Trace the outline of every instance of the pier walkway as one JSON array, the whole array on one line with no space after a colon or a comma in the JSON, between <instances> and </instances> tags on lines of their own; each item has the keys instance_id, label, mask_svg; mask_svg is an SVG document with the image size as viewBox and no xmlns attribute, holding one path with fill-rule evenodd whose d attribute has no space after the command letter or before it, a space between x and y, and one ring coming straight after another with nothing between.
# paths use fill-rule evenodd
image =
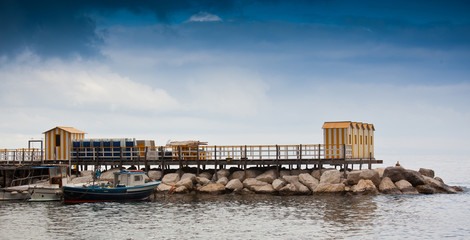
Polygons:
<instances>
[{"instance_id":1,"label":"pier walkway","mask_svg":"<svg viewBox=\"0 0 470 240\"><path fill-rule=\"evenodd\" d=\"M43 151L36 149L18 149L14 150L0 149L0 165L5 166L18 164L25 165L55 164L60 163L80 166L83 170L90 166L109 166L113 167L126 165L143 166L147 169L156 166L163 170L175 166L181 168L185 166L193 166L205 169L208 165L216 168L226 168L226 166L236 166L245 168L249 166L274 166L281 167L285 166L301 168L303 164L308 167L321 168L325 165L330 165L347 169L358 165L360 170L365 163L370 168L375 164L382 164L384 161L373 158L364 158L360 159L352 158L352 147L348 145L331 145L327 146L323 144L309 144L305 145L253 145L231 146L169 146L147 147L72 147L70 160L44 159Z\"/></svg>"}]
</instances>

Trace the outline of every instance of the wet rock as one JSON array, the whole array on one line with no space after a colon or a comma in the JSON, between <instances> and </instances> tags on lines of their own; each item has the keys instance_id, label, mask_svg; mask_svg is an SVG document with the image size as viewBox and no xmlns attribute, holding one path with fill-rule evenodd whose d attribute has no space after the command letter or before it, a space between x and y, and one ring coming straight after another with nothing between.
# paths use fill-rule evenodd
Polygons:
<instances>
[{"instance_id":1,"label":"wet rock","mask_svg":"<svg viewBox=\"0 0 470 240\"><path fill-rule=\"evenodd\" d=\"M266 194L274 193L275 191L271 184L265 184L267 185L260 186L256 185L252 186L252 190L257 193Z\"/></svg>"},{"instance_id":2,"label":"wet rock","mask_svg":"<svg viewBox=\"0 0 470 240\"><path fill-rule=\"evenodd\" d=\"M162 183L157 186L157 191L160 192L166 192L170 191L173 187L170 185L164 184L166 183Z\"/></svg>"},{"instance_id":3,"label":"wet rock","mask_svg":"<svg viewBox=\"0 0 470 240\"><path fill-rule=\"evenodd\" d=\"M306 169L295 169L290 171L290 175L299 175L304 173L308 173L306 174L310 173L310 170Z\"/></svg>"},{"instance_id":4,"label":"wet rock","mask_svg":"<svg viewBox=\"0 0 470 240\"><path fill-rule=\"evenodd\" d=\"M245 175L244 171L236 171L232 173L229 177L230 180L237 179L240 181L243 181L245 179Z\"/></svg>"},{"instance_id":5,"label":"wet rock","mask_svg":"<svg viewBox=\"0 0 470 240\"><path fill-rule=\"evenodd\" d=\"M404 180L397 181L395 184L398 189L404 194L419 194L417 190L412 186L412 184L407 181L403 179Z\"/></svg>"},{"instance_id":6,"label":"wet rock","mask_svg":"<svg viewBox=\"0 0 470 240\"><path fill-rule=\"evenodd\" d=\"M238 179L233 179L229 181L225 186L225 188L230 190L233 191L239 191L243 189L243 185L241 181Z\"/></svg>"},{"instance_id":7,"label":"wet rock","mask_svg":"<svg viewBox=\"0 0 470 240\"><path fill-rule=\"evenodd\" d=\"M296 194L297 190L295 186L294 185L289 183L290 184L287 184L281 188L279 190L279 194L284 195L292 195Z\"/></svg>"},{"instance_id":8,"label":"wet rock","mask_svg":"<svg viewBox=\"0 0 470 240\"><path fill-rule=\"evenodd\" d=\"M296 188L297 195L298 194L309 194L310 192L310 190L306 186L301 183L300 184L299 177L297 176L285 176L282 178L288 182L288 183L293 184Z\"/></svg>"},{"instance_id":9,"label":"wet rock","mask_svg":"<svg viewBox=\"0 0 470 240\"><path fill-rule=\"evenodd\" d=\"M244 179L249 178L255 178L262 173L261 172L261 171L254 169L248 169L246 172L246 178Z\"/></svg>"},{"instance_id":10,"label":"wet rock","mask_svg":"<svg viewBox=\"0 0 470 240\"><path fill-rule=\"evenodd\" d=\"M272 169L270 170L268 170L262 174L256 177L256 179L261 181L266 182L271 184L276 178L277 174L276 170Z\"/></svg>"},{"instance_id":11,"label":"wet rock","mask_svg":"<svg viewBox=\"0 0 470 240\"><path fill-rule=\"evenodd\" d=\"M320 170L313 170L311 174L312 176L313 177L317 179L318 180L320 180L322 173Z\"/></svg>"},{"instance_id":12,"label":"wet rock","mask_svg":"<svg viewBox=\"0 0 470 240\"><path fill-rule=\"evenodd\" d=\"M196 177L196 182L202 185L205 185L209 183L210 181L210 180L204 177Z\"/></svg>"},{"instance_id":13,"label":"wet rock","mask_svg":"<svg viewBox=\"0 0 470 240\"><path fill-rule=\"evenodd\" d=\"M384 172L385 168L376 168L375 170L379 173L379 176L382 180Z\"/></svg>"},{"instance_id":14,"label":"wet rock","mask_svg":"<svg viewBox=\"0 0 470 240\"><path fill-rule=\"evenodd\" d=\"M349 185L354 185L358 184L358 183L361 178L360 179L361 171L359 170L355 170L357 171L352 171L347 173L346 183Z\"/></svg>"},{"instance_id":15,"label":"wet rock","mask_svg":"<svg viewBox=\"0 0 470 240\"><path fill-rule=\"evenodd\" d=\"M367 180L371 180L374 184L375 186L379 186L379 185L381 181L380 175L378 171L374 170L366 169L360 171L360 179Z\"/></svg>"},{"instance_id":16,"label":"wet rock","mask_svg":"<svg viewBox=\"0 0 470 240\"><path fill-rule=\"evenodd\" d=\"M150 170L148 173L149 178L152 180L160 180L162 177L162 171L156 170Z\"/></svg>"},{"instance_id":17,"label":"wet rock","mask_svg":"<svg viewBox=\"0 0 470 240\"><path fill-rule=\"evenodd\" d=\"M320 179L320 185L321 183L328 184L337 184L341 182L341 178L343 174L340 171L336 170L326 170L322 175Z\"/></svg>"},{"instance_id":18,"label":"wet rock","mask_svg":"<svg viewBox=\"0 0 470 240\"><path fill-rule=\"evenodd\" d=\"M283 178L283 176L289 176L291 175L290 171L291 172L290 170L280 170L279 174L279 178Z\"/></svg>"},{"instance_id":19,"label":"wet rock","mask_svg":"<svg viewBox=\"0 0 470 240\"><path fill-rule=\"evenodd\" d=\"M435 172L434 174L434 170L430 169L422 168L420 168L418 172L422 175L425 176L432 178L434 178Z\"/></svg>"},{"instance_id":20,"label":"wet rock","mask_svg":"<svg viewBox=\"0 0 470 240\"><path fill-rule=\"evenodd\" d=\"M321 183L315 188L314 193L341 193L345 191L345 185L342 183L333 184L327 183Z\"/></svg>"},{"instance_id":21,"label":"wet rock","mask_svg":"<svg viewBox=\"0 0 470 240\"><path fill-rule=\"evenodd\" d=\"M400 194L402 193L391 180L389 177L384 177L381 182L379 186L379 190L381 193L388 194Z\"/></svg>"},{"instance_id":22,"label":"wet rock","mask_svg":"<svg viewBox=\"0 0 470 240\"><path fill-rule=\"evenodd\" d=\"M163 177L162 182L162 183L173 186L180 180L179 174L175 173L170 173L168 174L167 174Z\"/></svg>"},{"instance_id":23,"label":"wet rock","mask_svg":"<svg viewBox=\"0 0 470 240\"><path fill-rule=\"evenodd\" d=\"M277 191L278 191L288 183L285 180L281 179L275 179L272 184L273 188Z\"/></svg>"},{"instance_id":24,"label":"wet rock","mask_svg":"<svg viewBox=\"0 0 470 240\"><path fill-rule=\"evenodd\" d=\"M268 185L268 183L260 181L254 178L248 178L243 181L243 186L248 189L253 190L253 186L261 186Z\"/></svg>"},{"instance_id":25,"label":"wet rock","mask_svg":"<svg viewBox=\"0 0 470 240\"><path fill-rule=\"evenodd\" d=\"M404 175L406 180L412 184L413 186L424 185L425 183L423 176L418 172L413 170L405 170Z\"/></svg>"},{"instance_id":26,"label":"wet rock","mask_svg":"<svg viewBox=\"0 0 470 240\"><path fill-rule=\"evenodd\" d=\"M216 183L221 184L225 186L228 182L229 181L227 177L220 177L222 178L218 179Z\"/></svg>"},{"instance_id":27,"label":"wet rock","mask_svg":"<svg viewBox=\"0 0 470 240\"><path fill-rule=\"evenodd\" d=\"M387 177L391 179L394 183L395 182L405 179L405 169L402 167L386 167L383 174L383 178Z\"/></svg>"},{"instance_id":28,"label":"wet rock","mask_svg":"<svg viewBox=\"0 0 470 240\"><path fill-rule=\"evenodd\" d=\"M243 189L237 192L238 193L242 195L249 195L254 194L256 193L246 188L243 188Z\"/></svg>"},{"instance_id":29,"label":"wet rock","mask_svg":"<svg viewBox=\"0 0 470 240\"><path fill-rule=\"evenodd\" d=\"M443 179L439 177L435 177L434 179L443 183L444 183Z\"/></svg>"},{"instance_id":30,"label":"wet rock","mask_svg":"<svg viewBox=\"0 0 470 240\"><path fill-rule=\"evenodd\" d=\"M430 186L434 188L440 193L457 193L454 189L447 185L435 179L428 177L424 176L423 179L424 177L425 184Z\"/></svg>"},{"instance_id":31,"label":"wet rock","mask_svg":"<svg viewBox=\"0 0 470 240\"><path fill-rule=\"evenodd\" d=\"M221 169L217 171L217 179L224 178L222 177L228 178L230 174L230 171L226 169Z\"/></svg>"},{"instance_id":32,"label":"wet rock","mask_svg":"<svg viewBox=\"0 0 470 240\"><path fill-rule=\"evenodd\" d=\"M299 182L306 186L313 192L313 191L317 186L319 184L319 180L318 180L309 174L307 173L301 173L298 178Z\"/></svg>"},{"instance_id":33,"label":"wet rock","mask_svg":"<svg viewBox=\"0 0 470 240\"><path fill-rule=\"evenodd\" d=\"M176 187L184 186L186 189L190 190L192 189L194 185L193 186L193 181L189 178L185 178L187 179L182 179L175 184L175 188Z\"/></svg>"},{"instance_id":34,"label":"wet rock","mask_svg":"<svg viewBox=\"0 0 470 240\"><path fill-rule=\"evenodd\" d=\"M179 186L178 188L177 186L175 190L174 188L174 193L182 194L185 193L189 193L187 192L191 191L184 186Z\"/></svg>"},{"instance_id":35,"label":"wet rock","mask_svg":"<svg viewBox=\"0 0 470 240\"><path fill-rule=\"evenodd\" d=\"M196 175L192 173L184 173L181 177L181 179L179 180L189 179L193 182L197 181L196 180Z\"/></svg>"},{"instance_id":36,"label":"wet rock","mask_svg":"<svg viewBox=\"0 0 470 240\"><path fill-rule=\"evenodd\" d=\"M377 194L378 192L376 187L372 180L365 179L361 179L358 184L353 186L351 189L352 192L356 194Z\"/></svg>"},{"instance_id":37,"label":"wet rock","mask_svg":"<svg viewBox=\"0 0 470 240\"><path fill-rule=\"evenodd\" d=\"M212 178L212 174L209 172L203 172L199 174L198 177L202 177L207 179L211 179Z\"/></svg>"},{"instance_id":38,"label":"wet rock","mask_svg":"<svg viewBox=\"0 0 470 240\"><path fill-rule=\"evenodd\" d=\"M216 194L221 194L225 192L225 186L221 184L214 183L210 183L205 186L201 187L199 190L199 192L205 193Z\"/></svg>"},{"instance_id":39,"label":"wet rock","mask_svg":"<svg viewBox=\"0 0 470 240\"><path fill-rule=\"evenodd\" d=\"M432 194L437 193L436 189L428 185L418 185L417 187L416 185L416 189L419 193L426 194Z\"/></svg>"},{"instance_id":40,"label":"wet rock","mask_svg":"<svg viewBox=\"0 0 470 240\"><path fill-rule=\"evenodd\" d=\"M463 189L461 187L457 186L449 186L457 192L463 192Z\"/></svg>"}]
</instances>

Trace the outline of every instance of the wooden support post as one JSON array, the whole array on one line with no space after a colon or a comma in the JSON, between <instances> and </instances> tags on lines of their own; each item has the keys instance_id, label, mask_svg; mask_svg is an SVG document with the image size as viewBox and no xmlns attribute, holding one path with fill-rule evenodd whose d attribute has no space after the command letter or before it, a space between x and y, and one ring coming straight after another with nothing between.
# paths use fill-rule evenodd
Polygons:
<instances>
[{"instance_id":1,"label":"wooden support post","mask_svg":"<svg viewBox=\"0 0 470 240\"><path fill-rule=\"evenodd\" d=\"M247 163L247 159L246 155L247 151L247 147L245 144L244 155L244 159L243 157L244 161L244 179L246 179Z\"/></svg>"},{"instance_id":2,"label":"wooden support post","mask_svg":"<svg viewBox=\"0 0 470 240\"><path fill-rule=\"evenodd\" d=\"M33 164L34 158L34 148L31 153L31 164Z\"/></svg>"},{"instance_id":3,"label":"wooden support post","mask_svg":"<svg viewBox=\"0 0 470 240\"><path fill-rule=\"evenodd\" d=\"M346 144L343 144L342 148L343 147L342 151L343 149L343 153L344 169L344 178L347 178L347 169L348 165L346 159Z\"/></svg>"},{"instance_id":4,"label":"wooden support post","mask_svg":"<svg viewBox=\"0 0 470 240\"><path fill-rule=\"evenodd\" d=\"M196 176L200 175L199 174L200 168L200 164L199 159L200 161L199 154L199 146L197 146L197 153L196 151L197 155L196 157L197 165L197 171L196 175L197 174Z\"/></svg>"},{"instance_id":5,"label":"wooden support post","mask_svg":"<svg viewBox=\"0 0 470 240\"><path fill-rule=\"evenodd\" d=\"M302 159L302 144L300 144L299 148L300 146L299 153L299 161L297 169L301 170L299 169L301 169Z\"/></svg>"},{"instance_id":6,"label":"wooden support post","mask_svg":"<svg viewBox=\"0 0 470 240\"><path fill-rule=\"evenodd\" d=\"M372 169L372 157L370 152L369 164L368 169Z\"/></svg>"},{"instance_id":7,"label":"wooden support post","mask_svg":"<svg viewBox=\"0 0 470 240\"><path fill-rule=\"evenodd\" d=\"M26 150L22 149L22 159L21 164L24 164L25 158L25 151Z\"/></svg>"},{"instance_id":8,"label":"wooden support post","mask_svg":"<svg viewBox=\"0 0 470 240\"><path fill-rule=\"evenodd\" d=\"M182 162L181 155L182 151L181 150L181 146L178 146L178 155L179 167L178 174L181 179L182 173L181 175L182 169Z\"/></svg>"},{"instance_id":9,"label":"wooden support post","mask_svg":"<svg viewBox=\"0 0 470 240\"><path fill-rule=\"evenodd\" d=\"M281 177L280 176L280 171L279 156L279 148L277 144L276 147L276 166L277 178Z\"/></svg>"},{"instance_id":10,"label":"wooden support post","mask_svg":"<svg viewBox=\"0 0 470 240\"><path fill-rule=\"evenodd\" d=\"M123 149L121 148L123 148L121 145L120 150L120 156L119 169L122 170L123 169L122 165L123 159ZM94 153L93 154L94 156Z\"/></svg>"},{"instance_id":11,"label":"wooden support post","mask_svg":"<svg viewBox=\"0 0 470 240\"><path fill-rule=\"evenodd\" d=\"M148 160L148 156L147 158L148 154L148 147L145 147L144 159L145 165L145 171L148 172L149 172L150 168L149 170Z\"/></svg>"},{"instance_id":12,"label":"wooden support post","mask_svg":"<svg viewBox=\"0 0 470 240\"><path fill-rule=\"evenodd\" d=\"M160 160L161 166L162 176L164 176L164 170L165 172L164 165L164 152L163 147L160 147L160 152L159 150L160 154Z\"/></svg>"}]
</instances>

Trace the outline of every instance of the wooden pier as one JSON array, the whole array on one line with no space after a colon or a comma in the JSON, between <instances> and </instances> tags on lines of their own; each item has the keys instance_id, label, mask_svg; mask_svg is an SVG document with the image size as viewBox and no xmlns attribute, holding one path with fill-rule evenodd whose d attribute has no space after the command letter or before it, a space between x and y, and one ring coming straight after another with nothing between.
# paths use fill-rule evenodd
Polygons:
<instances>
[{"instance_id":1,"label":"wooden pier","mask_svg":"<svg viewBox=\"0 0 470 240\"><path fill-rule=\"evenodd\" d=\"M355 164L361 170L364 164L370 169L373 164L382 164L384 161L373 158L353 158L351 145L339 145L307 144L305 145L253 145L231 146L195 146L191 147L177 146L135 147L72 147L69 160L44 159L44 153L40 150L36 149L0 150L0 164L4 166L17 164L26 165L56 164L60 163L78 166L81 170L88 169L88 166L102 166L121 167L125 165L139 167L144 166L146 170L155 167L165 170L173 166L181 167L191 166L204 169L213 167L217 169L235 166L245 169L250 166L274 166L280 168L288 166L291 170L295 165L297 169L304 168L322 168L326 165L348 169L353 169Z\"/></svg>"}]
</instances>

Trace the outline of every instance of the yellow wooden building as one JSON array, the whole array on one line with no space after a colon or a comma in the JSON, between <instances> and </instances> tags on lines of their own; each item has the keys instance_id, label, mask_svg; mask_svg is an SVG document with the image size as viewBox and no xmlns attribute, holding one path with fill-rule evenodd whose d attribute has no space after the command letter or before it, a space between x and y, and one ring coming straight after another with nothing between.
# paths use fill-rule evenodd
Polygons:
<instances>
[{"instance_id":1,"label":"yellow wooden building","mask_svg":"<svg viewBox=\"0 0 470 240\"><path fill-rule=\"evenodd\" d=\"M352 152L349 158L360 159L374 158L374 143L373 141L375 128L374 128L373 124L359 122L343 121L341 122L325 122L323 126L324 143L325 149L325 158L330 159L341 158L345 157L342 151L343 147L350 148Z\"/></svg>"},{"instance_id":2,"label":"yellow wooden building","mask_svg":"<svg viewBox=\"0 0 470 240\"><path fill-rule=\"evenodd\" d=\"M72 127L61 127L59 126L44 132L45 136L45 160L69 160L70 158L72 144L72 140L77 139L84 139L85 132L76 129Z\"/></svg>"}]
</instances>

